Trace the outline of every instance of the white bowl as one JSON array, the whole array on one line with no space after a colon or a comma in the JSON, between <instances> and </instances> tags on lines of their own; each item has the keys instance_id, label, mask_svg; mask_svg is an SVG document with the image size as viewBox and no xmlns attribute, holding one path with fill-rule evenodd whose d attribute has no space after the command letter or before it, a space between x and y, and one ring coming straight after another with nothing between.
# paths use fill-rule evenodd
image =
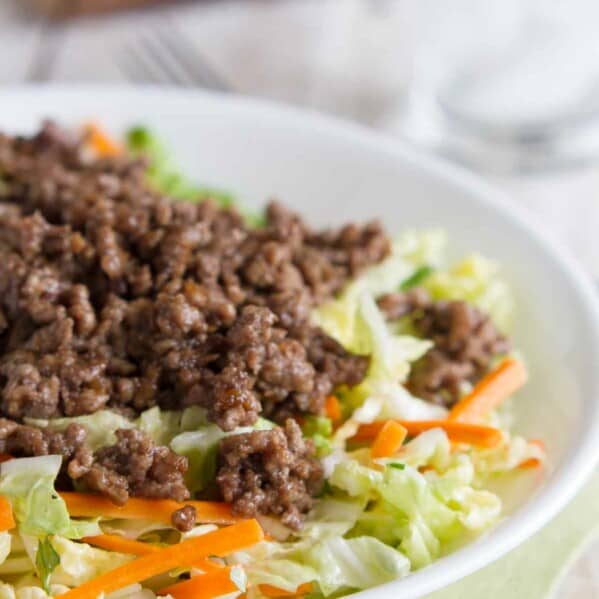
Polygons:
<instances>
[{"instance_id":1,"label":"white bowl","mask_svg":"<svg viewBox=\"0 0 599 599\"><path fill-rule=\"evenodd\" d=\"M446 585L487 564L519 544L552 518L575 493L593 468L599 451L599 311L595 290L576 264L521 211L507 207L501 195L477 178L392 140L349 124L292 109L239 97L157 88L61 87L30 87L0 92L0 129L16 132L33 130L46 115L72 125L92 118L117 131L137 122L150 125L165 139L186 171L201 182L234 190L248 205L258 205L275 194L317 224L336 224L355 219L381 218L391 233L406 227L442 226L449 232L453 255L475 250L500 260L517 293L518 311L515 339L529 362L531 381L516 403L516 429L524 435L545 440L552 468L542 481L506 490L506 503L511 514L490 533L466 547L407 578L359 594L364 598L417 597Z\"/></svg>"}]
</instances>

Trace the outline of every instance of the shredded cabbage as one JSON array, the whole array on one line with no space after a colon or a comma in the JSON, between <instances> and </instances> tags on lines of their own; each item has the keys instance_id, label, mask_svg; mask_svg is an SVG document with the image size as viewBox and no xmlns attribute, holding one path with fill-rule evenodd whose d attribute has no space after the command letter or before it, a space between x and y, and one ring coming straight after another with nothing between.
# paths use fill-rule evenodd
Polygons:
<instances>
[{"instance_id":1,"label":"shredded cabbage","mask_svg":"<svg viewBox=\"0 0 599 599\"><path fill-rule=\"evenodd\" d=\"M85 520L71 520L64 502L54 489L54 482L59 472L62 460L61 456L52 455L32 458L21 458L8 461L0 465L0 494L10 499L20 532L40 537L57 534L71 538L101 534L97 522Z\"/></svg>"},{"instance_id":2,"label":"shredded cabbage","mask_svg":"<svg viewBox=\"0 0 599 599\"><path fill-rule=\"evenodd\" d=\"M70 423L75 423L84 426L87 432L86 442L92 450L106 445L110 445L116 443L115 431L122 428L132 428L135 424L122 415L109 410L101 410L92 414L82 416L58 418L50 420L26 418L26 423L38 427L48 427L57 431L64 431Z\"/></svg>"},{"instance_id":3,"label":"shredded cabbage","mask_svg":"<svg viewBox=\"0 0 599 599\"><path fill-rule=\"evenodd\" d=\"M463 299L479 307L490 315L495 325L505 332L511 330L514 310L514 299L506 282L501 278L499 265L495 262L476 254L464 259L446 270L439 270L431 274L422 285L431 293L433 299Z\"/></svg>"},{"instance_id":4,"label":"shredded cabbage","mask_svg":"<svg viewBox=\"0 0 599 599\"><path fill-rule=\"evenodd\" d=\"M12 538L10 532L0 532L0 565L5 562L11 551L11 540Z\"/></svg>"},{"instance_id":5,"label":"shredded cabbage","mask_svg":"<svg viewBox=\"0 0 599 599\"><path fill-rule=\"evenodd\" d=\"M402 385L409 373L412 363L418 360L432 345L430 341L399 333L387 323L375 300L382 294L399 290L401 283L423 265L440 264L445 238L440 231L430 231L422 233L409 232L397 239L390 256L379 265L372 268L348 285L339 297L326 303L313 312L313 321L350 351L372 357L367 375L361 384L349 390L341 391L340 396L344 403L354 409L370 398L375 398L378 408L373 411L371 420L383 418L430 419L446 417L446 410L412 396Z\"/></svg>"},{"instance_id":6,"label":"shredded cabbage","mask_svg":"<svg viewBox=\"0 0 599 599\"><path fill-rule=\"evenodd\" d=\"M317 582L319 590L326 596L342 590L347 591L361 590L405 576L409 572L410 564L402 553L375 538L366 536L350 538L339 536L327 536L318 542L303 540L288 544L269 543L270 547L266 549L262 547L247 552L244 556L236 555L235 559L244 563L252 590L260 584L268 584L290 592L295 591L299 585L309 582Z\"/></svg>"},{"instance_id":7,"label":"shredded cabbage","mask_svg":"<svg viewBox=\"0 0 599 599\"><path fill-rule=\"evenodd\" d=\"M60 564L52 575L52 582L72 587L80 585L99 576L132 560L133 556L102 550L84 543L77 543L60 536L53 536L52 543L60 558Z\"/></svg>"},{"instance_id":8,"label":"shredded cabbage","mask_svg":"<svg viewBox=\"0 0 599 599\"><path fill-rule=\"evenodd\" d=\"M495 494L473 488L475 470L470 458L463 454L451 455L449 442L444 432L437 429L424 433L406 445L400 456L376 461L385 468L382 472L351 459L338 463L328 483L354 497L363 498L369 505L357 522L356 531L384 539L388 543L398 547L409 559L413 569L425 566L441 555L445 546L453 542L465 532L472 531L480 532L496 521L501 509L501 501ZM421 473L418 468L425 466L427 472Z\"/></svg>"},{"instance_id":9,"label":"shredded cabbage","mask_svg":"<svg viewBox=\"0 0 599 599\"><path fill-rule=\"evenodd\" d=\"M154 188L165 194L177 199L196 202L210 199L224 208L236 205L236 200L232 194L224 190L211 187L199 186L181 173L179 169L172 159L172 155L163 145L159 138L147 128L142 126L132 127L127 133L126 138L127 149L133 154L146 156L151 162L147 172L148 181ZM264 218L262 214L247 211L237 205L239 211L245 216L248 225L257 227L264 225Z\"/></svg>"}]
</instances>

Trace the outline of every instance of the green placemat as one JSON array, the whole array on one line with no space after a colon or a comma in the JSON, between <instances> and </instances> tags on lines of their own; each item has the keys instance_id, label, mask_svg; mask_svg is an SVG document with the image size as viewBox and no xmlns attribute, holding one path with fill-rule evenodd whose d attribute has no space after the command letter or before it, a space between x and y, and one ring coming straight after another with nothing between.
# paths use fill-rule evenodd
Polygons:
<instances>
[{"instance_id":1,"label":"green placemat","mask_svg":"<svg viewBox=\"0 0 599 599\"><path fill-rule=\"evenodd\" d=\"M587 545L599 532L599 473L597 473L571 503L551 522L533 537L502 558L472 575L426 597L426 599L507 599L517 598L528 599L548 599L553 597L569 566L573 564Z\"/></svg>"}]
</instances>

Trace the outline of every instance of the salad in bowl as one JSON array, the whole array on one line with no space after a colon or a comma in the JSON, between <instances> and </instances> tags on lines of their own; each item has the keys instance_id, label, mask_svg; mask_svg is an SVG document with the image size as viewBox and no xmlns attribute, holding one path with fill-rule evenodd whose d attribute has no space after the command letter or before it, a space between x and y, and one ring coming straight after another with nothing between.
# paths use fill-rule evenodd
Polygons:
<instances>
[{"instance_id":1,"label":"salad in bowl","mask_svg":"<svg viewBox=\"0 0 599 599\"><path fill-rule=\"evenodd\" d=\"M47 121L33 137L0 135L0 321L2 345L0 372L0 599L59 597L71 599L170 597L176 599L230 597L340 597L409 575L483 534L502 518L502 502L493 484L499 479L544 467L543 440L521 438L510 431L510 401L527 380L526 359L510 341L511 319L517 307L499 265L476 253L448 262L444 230L406 230L391 238L378 221L317 231L279 202L271 202L262 214L249 212L224 191L197 186L180 173L159 141L144 127L133 127L122 141L113 139L94 123L72 132Z\"/></svg>"}]
</instances>

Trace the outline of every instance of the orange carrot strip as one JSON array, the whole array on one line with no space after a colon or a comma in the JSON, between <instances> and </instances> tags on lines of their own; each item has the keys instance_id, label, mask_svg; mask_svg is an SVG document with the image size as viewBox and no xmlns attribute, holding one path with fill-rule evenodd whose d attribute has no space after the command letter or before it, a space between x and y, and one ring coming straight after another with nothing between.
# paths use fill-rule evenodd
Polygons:
<instances>
[{"instance_id":1,"label":"orange carrot strip","mask_svg":"<svg viewBox=\"0 0 599 599\"><path fill-rule=\"evenodd\" d=\"M81 540L86 543L105 550L134 555L139 556L147 555L162 550L159 546L126 538L118 535L103 534L98 536L85 537ZM205 571L209 571L222 568L222 566L206 558L195 561L193 565Z\"/></svg>"},{"instance_id":2,"label":"orange carrot strip","mask_svg":"<svg viewBox=\"0 0 599 599\"><path fill-rule=\"evenodd\" d=\"M10 530L16 526L10 502L4 497L0 495L0 531L5 531Z\"/></svg>"},{"instance_id":3,"label":"orange carrot strip","mask_svg":"<svg viewBox=\"0 0 599 599\"><path fill-rule=\"evenodd\" d=\"M147 555L161 550L159 546L126 538L118 535L103 534L98 536L83 537L82 541L86 543L105 550L140 556Z\"/></svg>"},{"instance_id":4,"label":"orange carrot strip","mask_svg":"<svg viewBox=\"0 0 599 599\"><path fill-rule=\"evenodd\" d=\"M531 469L536 468L542 466L543 460L537 457L531 457L519 464L518 467L520 469ZM534 439L529 441L529 443L538 446L545 454L545 445L542 440Z\"/></svg>"},{"instance_id":5,"label":"orange carrot strip","mask_svg":"<svg viewBox=\"0 0 599 599\"><path fill-rule=\"evenodd\" d=\"M9 454L5 453L0 453L0 463L3 463L13 459L13 456Z\"/></svg>"},{"instance_id":6,"label":"orange carrot strip","mask_svg":"<svg viewBox=\"0 0 599 599\"><path fill-rule=\"evenodd\" d=\"M175 599L210 599L231 593L238 592L238 588L231 579L231 568L227 567L217 571L193 577L188 580L174 584L159 591L159 595L170 595Z\"/></svg>"},{"instance_id":7,"label":"orange carrot strip","mask_svg":"<svg viewBox=\"0 0 599 599\"><path fill-rule=\"evenodd\" d=\"M470 393L455 404L449 413L449 419L464 422L475 422L483 418L504 400L525 384L528 374L522 362L512 358L506 358L496 369L489 373L478 382Z\"/></svg>"},{"instance_id":8,"label":"orange carrot strip","mask_svg":"<svg viewBox=\"0 0 599 599\"><path fill-rule=\"evenodd\" d=\"M102 157L120 155L123 151L121 146L113 140L110 137L101 127L94 123L87 123L84 128L87 139L87 141L97 154Z\"/></svg>"},{"instance_id":9,"label":"orange carrot strip","mask_svg":"<svg viewBox=\"0 0 599 599\"><path fill-rule=\"evenodd\" d=\"M64 501L71 516L78 517L92 517L138 519L146 519L170 524L173 512L186 505L191 505L196 508L197 516L197 522L204 523L228 524L241 520L233 515L229 505L225 503L204 501L189 501L182 503L167 499L130 498L123 506L116 505L107 498L99 495L70 492L65 492L60 494Z\"/></svg>"},{"instance_id":10,"label":"orange carrot strip","mask_svg":"<svg viewBox=\"0 0 599 599\"><path fill-rule=\"evenodd\" d=\"M261 527L255 519L250 519L185 541L181 543L163 548L103 574L61 595L65 599L95 599L102 593L107 594L176 568L191 566L196 559L213 555L226 555L232 552L247 548L263 540L263 533Z\"/></svg>"},{"instance_id":11,"label":"orange carrot strip","mask_svg":"<svg viewBox=\"0 0 599 599\"><path fill-rule=\"evenodd\" d=\"M445 420L415 421L397 420L398 423L406 429L409 436L416 436L430 429L439 428L445 431L450 441L459 442L482 447L492 447L500 443L503 438L501 431L495 428L484 426ZM360 425L356 434L349 440L357 442L367 442L375 438L387 421L376 421L372 423Z\"/></svg>"},{"instance_id":12,"label":"orange carrot strip","mask_svg":"<svg viewBox=\"0 0 599 599\"><path fill-rule=\"evenodd\" d=\"M336 422L341 419L342 415L342 410L338 398L332 395L326 398L325 405L325 412L327 416L331 421Z\"/></svg>"},{"instance_id":13,"label":"orange carrot strip","mask_svg":"<svg viewBox=\"0 0 599 599\"><path fill-rule=\"evenodd\" d=\"M371 448L371 454L372 458L385 458L391 456L398 451L407 435L407 429L394 420L387 420L384 424L376 436Z\"/></svg>"},{"instance_id":14,"label":"orange carrot strip","mask_svg":"<svg viewBox=\"0 0 599 599\"><path fill-rule=\"evenodd\" d=\"M522 470L533 469L537 468L541 466L542 462L539 458L533 457L530 458L520 463L517 467L517 468Z\"/></svg>"},{"instance_id":15,"label":"orange carrot strip","mask_svg":"<svg viewBox=\"0 0 599 599\"><path fill-rule=\"evenodd\" d=\"M302 596L308 593L312 592L313 587L312 583L305 583L298 586L295 591L288 591L266 584L259 585L260 592L265 596L271 598L296 597Z\"/></svg>"}]
</instances>

